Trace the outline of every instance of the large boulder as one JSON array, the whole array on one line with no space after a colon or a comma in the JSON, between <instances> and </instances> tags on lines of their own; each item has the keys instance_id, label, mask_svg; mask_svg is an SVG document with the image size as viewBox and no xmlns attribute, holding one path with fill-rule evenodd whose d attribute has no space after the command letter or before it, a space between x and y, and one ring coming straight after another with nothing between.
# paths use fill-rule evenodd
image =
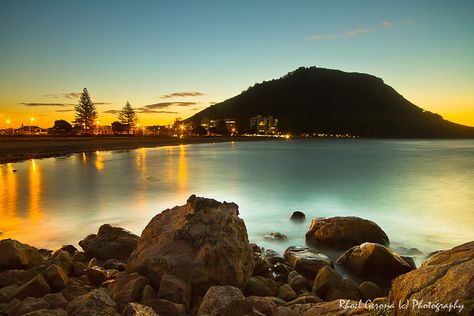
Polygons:
<instances>
[{"instance_id":1,"label":"large boulder","mask_svg":"<svg viewBox=\"0 0 474 316\"><path fill-rule=\"evenodd\" d=\"M218 316L222 315L231 316L240 316L246 314L247 310L247 304L245 298L239 288L231 286L212 286L208 290L203 299L199 308L197 315L201 315Z\"/></svg>"},{"instance_id":2,"label":"large boulder","mask_svg":"<svg viewBox=\"0 0 474 316\"><path fill-rule=\"evenodd\" d=\"M28 297L38 298L44 296L50 292L50 287L44 278L40 273L34 278L17 289L16 293L14 295L15 298L22 300Z\"/></svg>"},{"instance_id":3,"label":"large boulder","mask_svg":"<svg viewBox=\"0 0 474 316\"><path fill-rule=\"evenodd\" d=\"M306 234L306 242L311 245L322 247L329 247L341 249L347 249L354 246L359 245L365 242L370 242L377 243L388 246L389 240L385 233L377 224L372 221L356 217L333 217L331 218L314 218L311 223L309 231Z\"/></svg>"},{"instance_id":4,"label":"large boulder","mask_svg":"<svg viewBox=\"0 0 474 316\"><path fill-rule=\"evenodd\" d=\"M102 260L115 259L119 259L126 260L136 247L139 239L139 237L120 227L114 227L108 224L104 224L99 229L98 234L92 234L86 237L85 239L80 241L79 244L90 257L94 257Z\"/></svg>"},{"instance_id":5,"label":"large boulder","mask_svg":"<svg viewBox=\"0 0 474 316\"><path fill-rule=\"evenodd\" d=\"M474 241L471 242L455 247L449 250L440 252L432 256L417 269L406 274L400 276L395 279L391 288L389 296L390 302L394 304L397 310L397 315L410 315L413 309L417 311L417 315L432 315L435 311L430 308L421 308L420 302L436 302L441 308L438 314L442 315L458 313L462 315L474 315ZM399 308L399 304L405 304L404 308ZM450 302L452 310L449 310Z\"/></svg>"},{"instance_id":6,"label":"large boulder","mask_svg":"<svg viewBox=\"0 0 474 316\"><path fill-rule=\"evenodd\" d=\"M127 272L138 272L148 278L155 287L159 287L161 279L165 273L170 273L179 277L191 286L193 295L204 295L209 287L213 285L231 285L243 289L253 272L254 264L254 252L248 241L247 231L243 220L239 218L238 206L234 203L221 203L211 199L197 197L192 195L185 205L166 210L154 217L143 231L136 250L130 256L127 266Z\"/></svg>"},{"instance_id":7,"label":"large boulder","mask_svg":"<svg viewBox=\"0 0 474 316\"><path fill-rule=\"evenodd\" d=\"M382 286L391 282L395 277L413 270L413 267L411 266L397 254L393 252L388 248L382 245L374 243L363 243L362 245L353 247L340 256L337 260L336 263L343 266L343 267L356 275L365 279L373 281L377 283L381 282Z\"/></svg>"},{"instance_id":8,"label":"large boulder","mask_svg":"<svg viewBox=\"0 0 474 316\"><path fill-rule=\"evenodd\" d=\"M66 287L69 279L67 275L64 272L62 268L54 264L52 264L46 269L42 272L42 274L44 278L49 285L52 291L56 292L60 291Z\"/></svg>"},{"instance_id":9,"label":"large boulder","mask_svg":"<svg viewBox=\"0 0 474 316\"><path fill-rule=\"evenodd\" d=\"M45 261L43 257L37 248L22 243L12 239L5 239L0 241L0 272L8 270L19 269L25 269L37 266L41 264Z\"/></svg>"},{"instance_id":10,"label":"large boulder","mask_svg":"<svg viewBox=\"0 0 474 316\"><path fill-rule=\"evenodd\" d=\"M287 261L295 268L295 270L308 279L313 280L316 276L318 272L321 268L325 266L334 267L332 262L326 255L317 253L317 252L309 248L305 247L291 246L285 251L284 256Z\"/></svg>"}]
</instances>

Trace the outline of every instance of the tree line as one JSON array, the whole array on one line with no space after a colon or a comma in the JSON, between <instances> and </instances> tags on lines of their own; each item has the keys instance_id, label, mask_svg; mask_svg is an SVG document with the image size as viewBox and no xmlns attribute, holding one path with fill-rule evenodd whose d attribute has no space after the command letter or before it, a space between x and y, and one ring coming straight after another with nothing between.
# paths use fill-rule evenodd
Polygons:
<instances>
[{"instance_id":1,"label":"tree line","mask_svg":"<svg viewBox=\"0 0 474 316\"><path fill-rule=\"evenodd\" d=\"M70 134L74 128L80 129L82 134L93 134L95 128L98 128L98 112L96 107L90 97L88 90L84 87L78 102L74 107L75 115L75 120L73 121L74 127L68 122L64 120L56 120L52 129L54 134ZM115 133L120 133L127 132L128 135L138 124L138 117L136 112L128 101L126 103L117 115L117 121L112 123L112 131Z\"/></svg>"}]
</instances>

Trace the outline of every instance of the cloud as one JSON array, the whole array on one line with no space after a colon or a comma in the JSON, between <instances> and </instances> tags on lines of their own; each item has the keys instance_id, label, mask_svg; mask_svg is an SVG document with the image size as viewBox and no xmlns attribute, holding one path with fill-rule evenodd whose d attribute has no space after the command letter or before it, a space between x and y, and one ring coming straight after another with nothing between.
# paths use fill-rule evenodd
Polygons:
<instances>
[{"instance_id":1,"label":"cloud","mask_svg":"<svg viewBox=\"0 0 474 316\"><path fill-rule=\"evenodd\" d=\"M338 35L330 34L314 34L309 36L306 38L309 40L319 41L317 40L332 40L338 37L336 36Z\"/></svg>"},{"instance_id":2,"label":"cloud","mask_svg":"<svg viewBox=\"0 0 474 316\"><path fill-rule=\"evenodd\" d=\"M383 20L382 25L384 28L389 28L393 26L393 23L390 21L384 21Z\"/></svg>"},{"instance_id":3,"label":"cloud","mask_svg":"<svg viewBox=\"0 0 474 316\"><path fill-rule=\"evenodd\" d=\"M147 105L146 105L142 108L151 109L160 109L167 108L173 106L178 106L183 107L195 105L198 104L195 102L160 102L162 103L158 103Z\"/></svg>"},{"instance_id":4,"label":"cloud","mask_svg":"<svg viewBox=\"0 0 474 316\"><path fill-rule=\"evenodd\" d=\"M156 110L143 107L137 109L137 113L148 114L177 114L179 113L174 111L160 110Z\"/></svg>"},{"instance_id":5,"label":"cloud","mask_svg":"<svg viewBox=\"0 0 474 316\"><path fill-rule=\"evenodd\" d=\"M359 28L354 30L346 32L344 35L347 37L352 37L359 36L359 35L372 32L372 30L364 28Z\"/></svg>"},{"instance_id":6,"label":"cloud","mask_svg":"<svg viewBox=\"0 0 474 316\"><path fill-rule=\"evenodd\" d=\"M93 102L94 105L106 105L111 104L113 103L107 102Z\"/></svg>"},{"instance_id":7,"label":"cloud","mask_svg":"<svg viewBox=\"0 0 474 316\"><path fill-rule=\"evenodd\" d=\"M359 36L359 35L372 32L372 30L371 29L363 28L359 28L340 34L314 34L307 36L307 40L313 41L328 40L332 40L340 38L346 38Z\"/></svg>"},{"instance_id":8,"label":"cloud","mask_svg":"<svg viewBox=\"0 0 474 316\"><path fill-rule=\"evenodd\" d=\"M104 111L101 113L113 114L117 114L121 111L119 110L112 110L114 109L110 110Z\"/></svg>"},{"instance_id":9,"label":"cloud","mask_svg":"<svg viewBox=\"0 0 474 316\"><path fill-rule=\"evenodd\" d=\"M47 103L31 102L29 103L25 102L23 103L19 103L25 106L46 106L57 107L61 107L70 105L74 105L75 104L59 103Z\"/></svg>"},{"instance_id":10,"label":"cloud","mask_svg":"<svg viewBox=\"0 0 474 316\"><path fill-rule=\"evenodd\" d=\"M184 97L197 96L201 96L205 95L204 93L200 92L175 92L173 93L172 93L161 96L161 98L166 99L166 98L179 97Z\"/></svg>"},{"instance_id":11,"label":"cloud","mask_svg":"<svg viewBox=\"0 0 474 316\"><path fill-rule=\"evenodd\" d=\"M44 97L60 99L61 98L72 99L76 99L80 98L81 94L81 92L71 92L67 93L51 94L44 95L46 96Z\"/></svg>"},{"instance_id":12,"label":"cloud","mask_svg":"<svg viewBox=\"0 0 474 316\"><path fill-rule=\"evenodd\" d=\"M75 110L71 109L59 109L55 110L55 112L72 112Z\"/></svg>"}]
</instances>

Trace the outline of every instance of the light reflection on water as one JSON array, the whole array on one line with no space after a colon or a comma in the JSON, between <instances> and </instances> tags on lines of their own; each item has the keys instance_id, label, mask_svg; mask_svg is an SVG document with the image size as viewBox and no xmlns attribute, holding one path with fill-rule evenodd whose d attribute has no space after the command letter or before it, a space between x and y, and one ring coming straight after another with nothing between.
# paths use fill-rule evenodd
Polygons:
<instances>
[{"instance_id":1,"label":"light reflection on water","mask_svg":"<svg viewBox=\"0 0 474 316\"><path fill-rule=\"evenodd\" d=\"M288 245L303 245L305 233L311 217L319 216L354 215L374 220L387 232L394 246L416 247L427 253L434 250L446 248L474 239L474 141L326 140L312 141L229 143L173 146L117 152L82 153L71 157L34 160L0 166L0 238L12 238L41 247L54 248L66 243L75 243L105 223L119 225L139 234L150 219L161 210L185 203L188 196L194 194L235 202L240 206L241 215L245 220L251 241L282 252ZM290 224L288 219L294 209L304 210L309 221L303 226ZM263 240L263 235L273 231L278 231L288 235L289 241L285 243L274 243Z\"/></svg>"}]
</instances>

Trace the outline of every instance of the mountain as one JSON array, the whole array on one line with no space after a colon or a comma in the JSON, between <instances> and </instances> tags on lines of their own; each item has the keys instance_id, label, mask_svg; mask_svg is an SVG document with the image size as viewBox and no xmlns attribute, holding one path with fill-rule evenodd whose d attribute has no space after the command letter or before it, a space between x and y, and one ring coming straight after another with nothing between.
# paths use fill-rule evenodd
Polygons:
<instances>
[{"instance_id":1,"label":"mountain","mask_svg":"<svg viewBox=\"0 0 474 316\"><path fill-rule=\"evenodd\" d=\"M372 75L312 67L308 68L302 67L278 79L256 84L240 94L223 102L211 106L188 118L186 122L198 125L203 118L216 119L235 118L240 131L248 130L250 117L258 115L278 117L278 130L296 133L329 133L350 134L365 137L418 138L461 138L474 137L474 127L463 126L443 119L440 115L426 111L410 102L380 79Z\"/></svg>"}]
</instances>

